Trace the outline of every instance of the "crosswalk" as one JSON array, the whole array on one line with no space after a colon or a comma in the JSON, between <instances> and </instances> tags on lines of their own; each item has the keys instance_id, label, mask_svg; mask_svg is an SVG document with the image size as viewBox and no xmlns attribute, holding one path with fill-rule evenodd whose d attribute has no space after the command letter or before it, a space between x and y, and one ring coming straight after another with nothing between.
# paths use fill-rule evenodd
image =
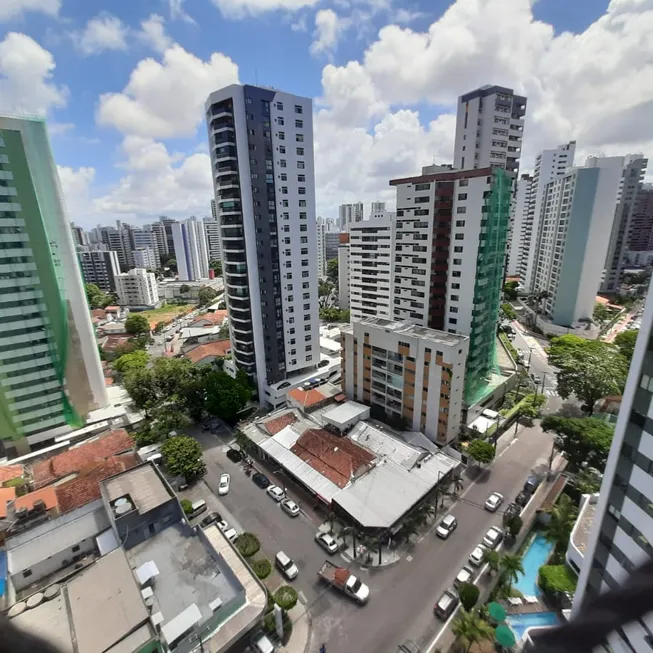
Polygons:
<instances>
[{"instance_id":1,"label":"crosswalk","mask_svg":"<svg viewBox=\"0 0 653 653\"><path fill-rule=\"evenodd\" d=\"M544 391L545 396L550 397L548 398L556 397L557 395L557 390L553 388L546 388Z\"/></svg>"}]
</instances>

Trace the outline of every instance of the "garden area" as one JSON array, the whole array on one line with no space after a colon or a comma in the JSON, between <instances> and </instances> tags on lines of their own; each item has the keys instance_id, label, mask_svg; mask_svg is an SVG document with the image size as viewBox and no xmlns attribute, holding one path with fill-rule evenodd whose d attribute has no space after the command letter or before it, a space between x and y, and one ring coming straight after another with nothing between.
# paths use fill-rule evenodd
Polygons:
<instances>
[{"instance_id":1,"label":"garden area","mask_svg":"<svg viewBox=\"0 0 653 653\"><path fill-rule=\"evenodd\" d=\"M196 304L175 305L166 304L156 309L139 312L138 315L145 317L148 321L152 330L160 323L167 324L171 322L179 317L184 315L196 308Z\"/></svg>"}]
</instances>

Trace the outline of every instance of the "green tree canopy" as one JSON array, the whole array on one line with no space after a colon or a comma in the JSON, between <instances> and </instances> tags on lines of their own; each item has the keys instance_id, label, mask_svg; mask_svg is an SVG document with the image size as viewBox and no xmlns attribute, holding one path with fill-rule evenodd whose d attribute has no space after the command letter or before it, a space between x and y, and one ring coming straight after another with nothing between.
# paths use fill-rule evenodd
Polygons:
<instances>
[{"instance_id":1,"label":"green tree canopy","mask_svg":"<svg viewBox=\"0 0 653 653\"><path fill-rule=\"evenodd\" d=\"M458 592L461 604L464 609L468 611L472 609L476 604L478 600L480 592L478 587L472 583L463 583L458 587Z\"/></svg>"},{"instance_id":2,"label":"green tree canopy","mask_svg":"<svg viewBox=\"0 0 653 653\"><path fill-rule=\"evenodd\" d=\"M210 370L204 377L202 386L205 396L205 405L206 411L230 424L235 424L238 419L238 414L244 409L251 397L251 390L248 385L231 378L226 372L219 370Z\"/></svg>"},{"instance_id":3,"label":"green tree canopy","mask_svg":"<svg viewBox=\"0 0 653 653\"><path fill-rule=\"evenodd\" d=\"M149 322L145 316L134 313L130 313L125 321L125 329L127 333L133 335L150 334L150 326Z\"/></svg>"},{"instance_id":4,"label":"green tree canopy","mask_svg":"<svg viewBox=\"0 0 653 653\"><path fill-rule=\"evenodd\" d=\"M628 362L614 346L601 341L590 341L574 335L566 335L553 338L549 350L549 362L560 370L557 374L557 385L558 393L564 400L573 394L583 402L585 410L592 414L595 402L604 396L622 394L628 370Z\"/></svg>"},{"instance_id":5,"label":"green tree canopy","mask_svg":"<svg viewBox=\"0 0 653 653\"><path fill-rule=\"evenodd\" d=\"M613 313L604 304L597 302L594 309L593 314L593 318L595 322L601 323L607 321L612 317Z\"/></svg>"},{"instance_id":6,"label":"green tree canopy","mask_svg":"<svg viewBox=\"0 0 653 653\"><path fill-rule=\"evenodd\" d=\"M524 573L522 558L520 555L510 554L507 553L501 556L499 566L502 578L510 590L512 584L518 580L519 575Z\"/></svg>"},{"instance_id":7,"label":"green tree canopy","mask_svg":"<svg viewBox=\"0 0 653 653\"><path fill-rule=\"evenodd\" d=\"M154 328L154 333L158 334L162 332L167 324L165 322L159 321L161 322L157 322Z\"/></svg>"},{"instance_id":8,"label":"green tree canopy","mask_svg":"<svg viewBox=\"0 0 653 653\"><path fill-rule=\"evenodd\" d=\"M326 307L324 308L320 308L319 313L320 319L331 322L348 322L350 319L350 310L342 310L338 308L332 307Z\"/></svg>"},{"instance_id":9,"label":"green tree canopy","mask_svg":"<svg viewBox=\"0 0 653 653\"><path fill-rule=\"evenodd\" d=\"M631 329L622 332L617 335L614 340L614 344L618 347L620 353L626 360L630 364L633 354L639 331L637 330Z\"/></svg>"},{"instance_id":10,"label":"green tree canopy","mask_svg":"<svg viewBox=\"0 0 653 653\"><path fill-rule=\"evenodd\" d=\"M518 296L517 289L519 282L517 281L509 281L505 283L503 290L504 297L509 300L513 300L517 299L517 294Z\"/></svg>"},{"instance_id":11,"label":"green tree canopy","mask_svg":"<svg viewBox=\"0 0 653 653\"><path fill-rule=\"evenodd\" d=\"M483 562L487 563L491 571L494 572L498 571L500 566L500 555L497 550L487 549L483 553Z\"/></svg>"},{"instance_id":12,"label":"green tree canopy","mask_svg":"<svg viewBox=\"0 0 653 653\"><path fill-rule=\"evenodd\" d=\"M143 350L137 350L130 353L124 354L114 361L113 368L123 377L138 369L142 369L147 367L150 361L150 357L148 353Z\"/></svg>"},{"instance_id":13,"label":"green tree canopy","mask_svg":"<svg viewBox=\"0 0 653 653\"><path fill-rule=\"evenodd\" d=\"M209 263L209 268L213 270L214 270L216 276L222 276L223 272L222 261L218 260L211 260Z\"/></svg>"},{"instance_id":14,"label":"green tree canopy","mask_svg":"<svg viewBox=\"0 0 653 653\"><path fill-rule=\"evenodd\" d=\"M175 476L183 477L189 482L201 476L205 473L205 466L202 456L202 450L198 442L192 438L185 436L177 436L168 439L164 442L161 448L161 452L165 464L169 472Z\"/></svg>"},{"instance_id":15,"label":"green tree canopy","mask_svg":"<svg viewBox=\"0 0 653 653\"><path fill-rule=\"evenodd\" d=\"M538 584L543 591L548 594L553 594L572 593L576 590L577 578L569 568L564 565L545 565L539 568Z\"/></svg>"},{"instance_id":16,"label":"green tree canopy","mask_svg":"<svg viewBox=\"0 0 653 653\"><path fill-rule=\"evenodd\" d=\"M467 453L470 458L479 464L489 464L495 458L495 447L489 442L480 439L476 439L471 442L467 448Z\"/></svg>"},{"instance_id":17,"label":"green tree canopy","mask_svg":"<svg viewBox=\"0 0 653 653\"><path fill-rule=\"evenodd\" d=\"M85 283L85 290L88 304L91 309L106 308L114 299L113 295L105 293L95 284L91 283Z\"/></svg>"},{"instance_id":18,"label":"green tree canopy","mask_svg":"<svg viewBox=\"0 0 653 653\"><path fill-rule=\"evenodd\" d=\"M572 471L579 470L583 464L600 470L604 470L612 441L614 430L613 426L601 420L593 418L566 418L555 415L545 416L541 423L542 430L555 432L559 437L558 447L564 454Z\"/></svg>"},{"instance_id":19,"label":"green tree canopy","mask_svg":"<svg viewBox=\"0 0 653 653\"><path fill-rule=\"evenodd\" d=\"M149 428L152 435L156 441L161 441L168 437L171 432L175 432L177 435L181 435L190 425L191 421L177 405L173 404L159 406L152 410L151 415L152 421Z\"/></svg>"},{"instance_id":20,"label":"green tree canopy","mask_svg":"<svg viewBox=\"0 0 653 653\"><path fill-rule=\"evenodd\" d=\"M469 611L462 609L452 623L452 632L456 638L457 642L465 653L469 651L473 645L487 640L494 641L494 630L490 624L481 617L477 610Z\"/></svg>"},{"instance_id":21,"label":"green tree canopy","mask_svg":"<svg viewBox=\"0 0 653 653\"><path fill-rule=\"evenodd\" d=\"M506 302L506 303L501 304L500 309L500 316L502 319L513 320L517 318L517 313L511 304Z\"/></svg>"},{"instance_id":22,"label":"green tree canopy","mask_svg":"<svg viewBox=\"0 0 653 653\"><path fill-rule=\"evenodd\" d=\"M209 305L218 295L217 291L213 288L209 286L205 286L200 289L198 293L198 304L201 306Z\"/></svg>"},{"instance_id":23,"label":"green tree canopy","mask_svg":"<svg viewBox=\"0 0 653 653\"><path fill-rule=\"evenodd\" d=\"M186 284L182 284L179 289L179 293L183 295L187 294L191 290L190 286Z\"/></svg>"},{"instance_id":24,"label":"green tree canopy","mask_svg":"<svg viewBox=\"0 0 653 653\"><path fill-rule=\"evenodd\" d=\"M541 409L546 404L547 398L542 394L532 393L527 395L521 400L518 412L519 416L526 418L526 420L531 421L537 419L541 416Z\"/></svg>"},{"instance_id":25,"label":"green tree canopy","mask_svg":"<svg viewBox=\"0 0 653 653\"><path fill-rule=\"evenodd\" d=\"M329 260L327 263L326 272L327 277L332 284L337 285L339 276L338 260L337 258Z\"/></svg>"},{"instance_id":26,"label":"green tree canopy","mask_svg":"<svg viewBox=\"0 0 653 653\"><path fill-rule=\"evenodd\" d=\"M545 535L550 541L554 542L557 551L562 552L567 548L570 536L578 514L578 510L569 496L562 493L556 505L551 509L549 522L546 526Z\"/></svg>"}]
</instances>

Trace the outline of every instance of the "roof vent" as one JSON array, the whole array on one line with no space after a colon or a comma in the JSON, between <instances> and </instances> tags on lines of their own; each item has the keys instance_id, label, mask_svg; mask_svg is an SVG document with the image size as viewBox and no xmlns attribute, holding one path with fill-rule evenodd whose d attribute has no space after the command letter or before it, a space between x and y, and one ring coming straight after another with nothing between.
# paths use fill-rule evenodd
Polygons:
<instances>
[{"instance_id":1,"label":"roof vent","mask_svg":"<svg viewBox=\"0 0 653 653\"><path fill-rule=\"evenodd\" d=\"M134 504L130 495L127 494L114 500L111 504L112 509L115 517L120 517L134 510Z\"/></svg>"}]
</instances>

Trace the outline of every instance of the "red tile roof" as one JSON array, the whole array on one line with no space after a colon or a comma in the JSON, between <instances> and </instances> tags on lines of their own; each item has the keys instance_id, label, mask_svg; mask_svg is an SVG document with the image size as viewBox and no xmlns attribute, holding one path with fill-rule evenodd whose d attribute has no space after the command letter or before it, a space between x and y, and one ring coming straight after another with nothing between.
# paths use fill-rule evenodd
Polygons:
<instances>
[{"instance_id":1,"label":"red tile roof","mask_svg":"<svg viewBox=\"0 0 653 653\"><path fill-rule=\"evenodd\" d=\"M93 318L104 319L106 316L106 311L102 309L93 309L91 312Z\"/></svg>"},{"instance_id":2,"label":"red tile roof","mask_svg":"<svg viewBox=\"0 0 653 653\"><path fill-rule=\"evenodd\" d=\"M198 345L184 355L190 361L195 364L210 356L226 356L231 349L231 343L229 339Z\"/></svg>"},{"instance_id":3,"label":"red tile roof","mask_svg":"<svg viewBox=\"0 0 653 653\"><path fill-rule=\"evenodd\" d=\"M14 487L7 488L0 488L0 519L5 519L7 516L7 504L15 499L16 495L16 491Z\"/></svg>"},{"instance_id":4,"label":"red tile roof","mask_svg":"<svg viewBox=\"0 0 653 653\"><path fill-rule=\"evenodd\" d=\"M282 416L268 421L263 423L263 427L267 430L270 435L274 435L281 431L284 428L296 422L297 420L296 416L291 413Z\"/></svg>"},{"instance_id":5,"label":"red tile roof","mask_svg":"<svg viewBox=\"0 0 653 653\"><path fill-rule=\"evenodd\" d=\"M56 487L56 491L61 513L69 512L98 499L101 498L100 483L108 478L138 465L139 461L136 455L132 453L118 455L103 461L97 461L80 471L80 475L74 479Z\"/></svg>"},{"instance_id":6,"label":"red tile roof","mask_svg":"<svg viewBox=\"0 0 653 653\"><path fill-rule=\"evenodd\" d=\"M15 499L14 506L15 509L22 508L33 509L35 501L41 500L45 502L46 508L48 510L57 507L58 503L56 491L54 487L47 487L29 493Z\"/></svg>"},{"instance_id":7,"label":"red tile roof","mask_svg":"<svg viewBox=\"0 0 653 653\"><path fill-rule=\"evenodd\" d=\"M209 322L210 326L221 325L224 321L228 314L227 310L217 310L212 313L207 313L203 315L197 317L190 325L192 327L196 327L201 326L201 322Z\"/></svg>"},{"instance_id":8,"label":"red tile roof","mask_svg":"<svg viewBox=\"0 0 653 653\"><path fill-rule=\"evenodd\" d=\"M303 407L310 407L326 400L328 398L316 389L311 389L307 391L298 388L296 388L286 393Z\"/></svg>"},{"instance_id":9,"label":"red tile roof","mask_svg":"<svg viewBox=\"0 0 653 653\"><path fill-rule=\"evenodd\" d=\"M53 457L32 464L32 474L36 490L68 475L78 473L91 463L104 460L119 453L131 450L135 444L125 429L117 429L96 439L81 444Z\"/></svg>"},{"instance_id":10,"label":"red tile roof","mask_svg":"<svg viewBox=\"0 0 653 653\"><path fill-rule=\"evenodd\" d=\"M346 438L335 436L323 429L307 429L291 448L292 452L308 464L341 488L346 486L354 475L372 463L375 459L375 455Z\"/></svg>"},{"instance_id":11,"label":"red tile roof","mask_svg":"<svg viewBox=\"0 0 653 653\"><path fill-rule=\"evenodd\" d=\"M4 465L0 467L0 484L3 484L8 481L13 479L22 477L24 473L24 469L23 465Z\"/></svg>"},{"instance_id":12,"label":"red tile roof","mask_svg":"<svg viewBox=\"0 0 653 653\"><path fill-rule=\"evenodd\" d=\"M105 312L119 312L121 307L112 305L113 306L108 306L104 308Z\"/></svg>"},{"instance_id":13,"label":"red tile roof","mask_svg":"<svg viewBox=\"0 0 653 653\"><path fill-rule=\"evenodd\" d=\"M116 350L120 346L126 344L129 340L131 336L123 335L110 335L106 337L106 340L102 346L103 351L111 352Z\"/></svg>"}]
</instances>

